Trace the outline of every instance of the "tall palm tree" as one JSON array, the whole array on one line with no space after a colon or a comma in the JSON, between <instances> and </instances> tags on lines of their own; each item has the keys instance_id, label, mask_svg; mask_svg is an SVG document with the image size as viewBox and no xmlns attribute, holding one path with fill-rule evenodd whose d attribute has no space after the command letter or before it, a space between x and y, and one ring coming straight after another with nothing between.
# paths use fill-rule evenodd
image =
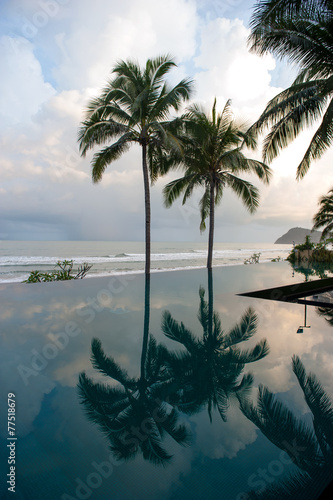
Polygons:
<instances>
[{"instance_id":1,"label":"tall palm tree","mask_svg":"<svg viewBox=\"0 0 333 500\"><path fill-rule=\"evenodd\" d=\"M182 395L178 398L177 406L182 412L192 414L200 410L203 406L207 406L209 416L212 420L212 409L216 407L222 419L226 421L226 414L230 399L236 394L246 393L252 385L253 378L251 374L242 375L245 365L263 358L269 350L266 338L258 343L251 349L245 350L239 349L238 344L251 338L256 333L257 318L255 312L250 308L245 312L240 321L228 332L223 331L219 315L213 310L212 297L212 282L210 277L209 282L209 304L205 299L205 290L201 287L199 292L200 302L198 317L202 330L202 336L197 337L181 323L177 322L168 311L163 312L162 331L169 338L183 345L187 349L183 352L171 353L169 350L165 359L170 360L171 372L182 388Z\"/></svg>"},{"instance_id":2,"label":"tall palm tree","mask_svg":"<svg viewBox=\"0 0 333 500\"><path fill-rule=\"evenodd\" d=\"M265 387L259 386L257 407L245 400L241 401L241 408L245 416L254 423L271 442L287 453L299 470L290 477L280 483L268 487L261 493L249 492L248 499L269 500L284 498L289 499L318 498L321 491L331 481L333 464L333 403L314 374L307 374L304 366L299 357L294 355L292 359L292 367L304 395L306 403L312 414L312 420L311 425L293 414L291 410L280 401Z\"/></svg>"},{"instance_id":3,"label":"tall palm tree","mask_svg":"<svg viewBox=\"0 0 333 500\"><path fill-rule=\"evenodd\" d=\"M144 68L140 68L136 62L130 61L120 61L114 68L112 72L114 76L106 85L101 92L100 96L92 99L88 105L86 116L79 131L78 139L82 156L85 156L88 150L106 143L105 147L94 154L92 161L92 178L95 183L101 180L104 172L108 165L122 156L129 148L132 143L138 143L142 149L142 166L144 183L145 203L145 230L146 252L145 273L150 274L150 222L151 216L149 178L153 182L159 173L157 168L162 167L163 156L160 151L168 147L176 147L177 141L173 141L171 136L167 129L170 110L178 110L184 100L189 98L192 88L192 81L184 79L172 88L168 86L165 80L167 73L175 66L175 62L168 56L161 56L153 59L148 59Z\"/></svg>"},{"instance_id":4,"label":"tall palm tree","mask_svg":"<svg viewBox=\"0 0 333 500\"><path fill-rule=\"evenodd\" d=\"M262 114L251 130L260 133L267 127L271 129L264 142L263 161L271 161L304 129L321 120L297 169L297 178L301 179L307 172L312 161L320 158L333 142L333 102L332 98L333 84L333 5L331 0L260 0L256 3L250 23L251 31L249 41L251 50L261 55L271 52L281 59L286 58L292 63L296 63L299 68L297 77L290 87L280 93L271 100Z\"/></svg>"},{"instance_id":5,"label":"tall palm tree","mask_svg":"<svg viewBox=\"0 0 333 500\"><path fill-rule=\"evenodd\" d=\"M313 218L314 225L313 226L313 230L323 228L322 232L321 239L325 239L331 236L333 232L333 189L331 189L327 195L321 197L319 201L320 208Z\"/></svg>"},{"instance_id":6,"label":"tall palm tree","mask_svg":"<svg viewBox=\"0 0 333 500\"><path fill-rule=\"evenodd\" d=\"M215 213L215 206L221 202L225 186L230 188L242 201L247 209L252 213L258 207L259 201L258 189L253 186L250 182L238 177L239 174L254 173L262 180L268 183L271 172L268 166L259 161L247 158L241 150L242 144L255 148L255 142L252 136L245 133L246 127L234 121L231 110L231 103L229 99L222 112L217 114L215 98L211 116L207 115L199 105L193 105L182 118L183 130L183 151L177 162L185 169L184 176L169 183L164 189L165 206L170 207L177 197L183 194L183 205L196 187L204 187L204 193L200 201L201 222L199 230L204 231L206 227L205 220L209 216L209 234L207 268L211 269L212 265ZM178 159L173 158L175 164Z\"/></svg>"}]
</instances>

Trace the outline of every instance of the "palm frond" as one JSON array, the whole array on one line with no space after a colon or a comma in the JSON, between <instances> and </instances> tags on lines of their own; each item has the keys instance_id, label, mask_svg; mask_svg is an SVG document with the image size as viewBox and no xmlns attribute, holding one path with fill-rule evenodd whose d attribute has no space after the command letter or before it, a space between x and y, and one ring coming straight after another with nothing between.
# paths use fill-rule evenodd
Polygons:
<instances>
[{"instance_id":1,"label":"palm frond","mask_svg":"<svg viewBox=\"0 0 333 500\"><path fill-rule=\"evenodd\" d=\"M210 211L210 191L209 186L207 186L202 197L199 202L199 206L201 219L200 226L200 232L202 233L206 228L206 224L205 222L209 215Z\"/></svg>"},{"instance_id":2,"label":"palm frond","mask_svg":"<svg viewBox=\"0 0 333 500\"><path fill-rule=\"evenodd\" d=\"M227 420L226 414L229 407L229 400L228 396L225 392L221 387L217 387L214 391L214 402L223 421ZM211 414L210 416L210 420L212 421Z\"/></svg>"},{"instance_id":3,"label":"palm frond","mask_svg":"<svg viewBox=\"0 0 333 500\"><path fill-rule=\"evenodd\" d=\"M323 239L331 233L333 229L333 188L328 193L328 194L320 198L319 202L320 208L313 218L313 229L319 229L324 227L322 232L321 239Z\"/></svg>"},{"instance_id":4,"label":"palm frond","mask_svg":"<svg viewBox=\"0 0 333 500\"><path fill-rule=\"evenodd\" d=\"M319 441L321 442L324 437L327 444L333 453L333 407L332 402L315 375L311 374L307 375L303 364L298 356L294 355L292 359L292 367L304 394L306 402L313 415L315 427L316 430L322 430Z\"/></svg>"},{"instance_id":5,"label":"palm frond","mask_svg":"<svg viewBox=\"0 0 333 500\"><path fill-rule=\"evenodd\" d=\"M105 144L104 143L128 132L128 127L111 120L105 120L103 121L98 120L94 121L84 122L78 133L79 148L82 156L86 156L88 150L93 149L97 145Z\"/></svg>"},{"instance_id":6,"label":"palm frond","mask_svg":"<svg viewBox=\"0 0 333 500\"><path fill-rule=\"evenodd\" d=\"M265 387L261 385L259 386L257 408L246 402L241 402L241 408L246 417L256 425L271 442L287 453L297 466L306 471L311 470L318 457L318 445L313 432L311 428L301 420L298 420L288 408L282 403Z\"/></svg>"},{"instance_id":7,"label":"palm frond","mask_svg":"<svg viewBox=\"0 0 333 500\"><path fill-rule=\"evenodd\" d=\"M198 182L197 177L194 173L192 174L190 173L181 178L172 181L165 186L163 190L164 199L164 203L166 207L170 207L172 204L184 191L187 192L186 198L188 198L192 192L194 188Z\"/></svg>"},{"instance_id":8,"label":"palm frond","mask_svg":"<svg viewBox=\"0 0 333 500\"><path fill-rule=\"evenodd\" d=\"M332 99L323 117L321 124L316 131L304 156L297 169L297 179L301 179L306 174L310 167L311 162L320 159L323 154L328 150L333 143L333 102Z\"/></svg>"},{"instance_id":9,"label":"palm frond","mask_svg":"<svg viewBox=\"0 0 333 500\"><path fill-rule=\"evenodd\" d=\"M259 205L259 192L257 188L253 186L250 182L246 181L235 176L229 173L225 177L226 183L232 190L242 201L245 206L249 211L251 213L255 212Z\"/></svg>"},{"instance_id":10,"label":"palm frond","mask_svg":"<svg viewBox=\"0 0 333 500\"><path fill-rule=\"evenodd\" d=\"M164 311L162 318L162 323L161 328L163 332L167 337L184 345L190 353L196 352L198 345L198 341L194 337L192 333L186 328L182 322L180 324L175 320L172 317L169 311Z\"/></svg>"},{"instance_id":11,"label":"palm frond","mask_svg":"<svg viewBox=\"0 0 333 500\"><path fill-rule=\"evenodd\" d=\"M110 163L120 158L124 152L128 150L132 141L133 134L127 134L121 137L117 142L111 145L104 148L98 152L94 154L92 161L92 178L94 183L100 182L107 167Z\"/></svg>"},{"instance_id":12,"label":"palm frond","mask_svg":"<svg viewBox=\"0 0 333 500\"><path fill-rule=\"evenodd\" d=\"M239 363L245 364L257 361L265 357L269 352L269 347L268 343L266 339L263 339L258 343L251 349L243 350L239 350L237 353L237 359Z\"/></svg>"},{"instance_id":13,"label":"palm frond","mask_svg":"<svg viewBox=\"0 0 333 500\"><path fill-rule=\"evenodd\" d=\"M135 380L130 378L125 370L121 369L112 357L107 357L102 347L100 339L95 338L92 340L91 349L92 353L91 360L93 367L103 374L103 375L108 376L115 380L119 382L125 387L135 387Z\"/></svg>"},{"instance_id":14,"label":"palm frond","mask_svg":"<svg viewBox=\"0 0 333 500\"><path fill-rule=\"evenodd\" d=\"M258 322L258 317L254 310L250 306L242 316L240 321L223 337L223 347L227 348L249 339L256 333Z\"/></svg>"},{"instance_id":15,"label":"palm frond","mask_svg":"<svg viewBox=\"0 0 333 500\"><path fill-rule=\"evenodd\" d=\"M190 98L193 90L193 80L189 79L184 79L176 85L171 89L166 88L168 87L163 87L158 97L155 101L154 105L151 111L151 116L156 120L164 120L169 114L171 109L178 111L182 103Z\"/></svg>"},{"instance_id":16,"label":"palm frond","mask_svg":"<svg viewBox=\"0 0 333 500\"><path fill-rule=\"evenodd\" d=\"M333 11L331 2L324 0L293 0L289 2L285 0L259 0L256 5L250 22L251 32L249 39L251 50L261 55L270 52L280 58L286 57L292 62L298 64L299 70L297 77L290 87L272 99L252 129L256 133L261 132L268 125L271 129L265 140L263 155L264 161L271 161L298 136L300 132L322 118L321 124L313 137L307 150L297 170L297 179L302 178L309 169L311 162L321 157L332 143L332 111L330 111L333 80L333 69L332 48L333 44L332 29Z\"/></svg>"},{"instance_id":17,"label":"palm frond","mask_svg":"<svg viewBox=\"0 0 333 500\"><path fill-rule=\"evenodd\" d=\"M189 445L191 442L191 436L188 427L185 425L178 423L179 418L179 414L174 407L169 413L165 413L159 416L158 420L158 424L178 443L182 445Z\"/></svg>"},{"instance_id":18,"label":"palm frond","mask_svg":"<svg viewBox=\"0 0 333 500\"><path fill-rule=\"evenodd\" d=\"M144 459L145 459L157 466L164 466L170 463L172 456L161 446L161 442L160 437L150 433L149 438L141 442L141 447L143 454Z\"/></svg>"}]
</instances>

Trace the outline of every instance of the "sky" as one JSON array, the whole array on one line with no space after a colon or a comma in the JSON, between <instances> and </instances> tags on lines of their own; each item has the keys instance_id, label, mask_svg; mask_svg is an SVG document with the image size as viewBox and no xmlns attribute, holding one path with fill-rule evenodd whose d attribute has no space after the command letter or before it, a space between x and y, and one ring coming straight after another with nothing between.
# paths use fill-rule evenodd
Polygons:
<instances>
[{"instance_id":1,"label":"sky","mask_svg":"<svg viewBox=\"0 0 333 500\"><path fill-rule=\"evenodd\" d=\"M186 77L195 80L195 92L191 102L198 102L210 110L216 96L219 110L230 98L235 117L251 124L259 117L269 99L292 83L297 70L285 62L278 61L271 55L260 57L248 51L249 20L253 10L254 0L139 0L5 0L0 1L0 240L61 240L142 241L144 237L144 199L140 149L135 145L120 159L108 167L100 183L93 184L91 178L91 154L81 159L78 149L77 133L89 99L98 93L110 76L114 64L120 60L133 59L143 65L147 59L170 53L178 64L167 78L171 85ZM332 187L330 170L333 157L333 152L328 152L312 166L303 180L296 182L296 168L305 151L313 131L307 130L271 164L273 176L269 186L265 186L255 177L248 178L260 189L260 208L251 216L236 196L226 191L216 212L215 239L221 242L273 242L291 227L312 228L312 218L318 208L318 199ZM206 241L207 234L200 235L198 203L200 191L196 192L184 207L178 201L168 210L163 205L162 189L165 184L180 175L179 170L159 179L152 189L152 241ZM260 148L250 156L261 159Z\"/></svg>"}]
</instances>

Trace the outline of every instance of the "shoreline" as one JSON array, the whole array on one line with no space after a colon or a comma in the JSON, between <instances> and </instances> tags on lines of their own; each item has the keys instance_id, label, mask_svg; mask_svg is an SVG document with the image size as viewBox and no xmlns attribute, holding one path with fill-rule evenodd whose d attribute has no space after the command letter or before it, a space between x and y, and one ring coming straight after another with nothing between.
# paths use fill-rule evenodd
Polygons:
<instances>
[{"instance_id":1,"label":"shoreline","mask_svg":"<svg viewBox=\"0 0 333 500\"><path fill-rule=\"evenodd\" d=\"M140 245L132 244L127 246L126 242L105 243L93 242L88 245L84 243L63 242L45 242L45 245L25 244L17 245L11 244L6 247L0 248L0 283L17 283L27 279L32 271L51 272L55 270L58 261L73 260L74 264L74 270L86 263L93 265L86 277L101 276L113 276L130 274L143 273L145 264L145 256ZM207 246L200 243L172 243L156 244L152 247L151 261L152 273L205 268L207 260ZM213 260L214 267L242 265L254 255L260 253L260 263L269 262L275 259L284 259L290 254L290 247L286 245L227 243L229 244L218 244L214 247Z\"/></svg>"},{"instance_id":2,"label":"shoreline","mask_svg":"<svg viewBox=\"0 0 333 500\"><path fill-rule=\"evenodd\" d=\"M117 270L108 272L103 271L99 272L93 272L85 276L84 280L88 279L97 278L104 278L117 276L136 275L144 275L144 268L140 269L137 269L118 271ZM188 271L193 270L206 269L206 264L195 266L182 266L166 268L152 268L150 274L169 273L180 271ZM17 279L8 279L0 280L0 285L13 284L26 284L22 282L30 275L28 273L25 277ZM239 262L229 263L224 263L213 265L213 271L215 267L216 268L230 267L241 266L248 266L253 264L247 264ZM277 262L272 262L271 259L267 260L261 260L258 264L254 264L254 265L266 264L271 263L279 263ZM61 282L72 281L82 281L80 280L64 280ZM279 262L289 262L285 259L283 259ZM32 283L26 283L29 284L34 284Z\"/></svg>"},{"instance_id":3,"label":"shoreline","mask_svg":"<svg viewBox=\"0 0 333 500\"><path fill-rule=\"evenodd\" d=\"M45 285L50 283L67 284L67 285L77 283L83 281L85 282L95 280L103 280L115 278L126 280L126 276L130 280L137 278L146 276L143 269L141 270L133 270L121 272L99 273L91 274L82 279L64 280L46 282L28 283L24 283L21 281L0 281L0 289L7 286L28 285L26 286L37 285ZM282 265L287 266L288 262L287 260L282 260L278 262L263 261L258 264L243 264L239 262L230 264L213 265L212 271L216 270L245 267L246 269L256 267L258 269L269 264ZM170 275L176 272L183 272L207 270L206 264L201 266L197 266L159 269L152 269L150 275Z\"/></svg>"}]
</instances>

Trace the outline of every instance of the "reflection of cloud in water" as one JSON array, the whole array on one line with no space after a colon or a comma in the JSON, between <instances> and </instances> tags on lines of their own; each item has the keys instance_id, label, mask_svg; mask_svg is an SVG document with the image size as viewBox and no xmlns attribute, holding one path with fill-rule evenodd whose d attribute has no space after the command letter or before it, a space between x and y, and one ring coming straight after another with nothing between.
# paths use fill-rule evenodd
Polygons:
<instances>
[{"instance_id":1,"label":"reflection of cloud in water","mask_svg":"<svg viewBox=\"0 0 333 500\"><path fill-rule=\"evenodd\" d=\"M231 405L228 411L227 421L222 423L217 411L210 424L207 412L203 411L193 419L196 424L196 439L193 447L199 452L212 459L227 458L231 459L237 456L238 451L243 449L256 440L257 434L254 425L246 419L235 405Z\"/></svg>"},{"instance_id":2,"label":"reflection of cloud in water","mask_svg":"<svg viewBox=\"0 0 333 500\"><path fill-rule=\"evenodd\" d=\"M38 439L38 430L41 425L41 438L38 442L46 455L59 446L56 451L74 485L74 477L85 477L93 471L91 462L106 460L110 453L102 434L81 415L75 390L78 373L84 370L98 382L106 380L90 366L90 344L92 336L100 335L104 346L131 375L137 373L139 366L138 352L142 343L143 309L142 278L130 283L123 293L114 296L111 302L88 323L87 316L79 316L76 311L88 309L88 297L97 297L99 291L107 287L107 281L82 282L73 286L23 285L1 288L1 317L3 321L2 348L0 352L0 374L3 381L9 380L21 407L18 429L27 454L33 461L33 450L29 445ZM303 320L304 306L243 298L228 293L228 285L223 280L225 271L221 270L213 283L216 290L214 308L219 311L225 332L232 327L247 307L252 306L258 315L259 322L255 338L247 342L249 349L260 339L267 337L271 354L245 369L254 374L254 386L264 382L273 392L289 392L282 396L287 403L305 413L306 408L290 368L291 354L298 353L308 370L315 372L329 394L333 394L333 341L332 330L324 318L317 315L314 308L308 308L308 323L312 326L302 335L297 335L296 330ZM173 461L168 468L160 471L139 457L131 463L114 468L113 476L98 490L112 497L117 495L115 483L121 481L128 492L128 498L168 498L170 489L180 487L184 476L192 477L195 459L206 456L212 459L225 458L228 462L257 440L254 426L243 417L237 408L231 405L224 424L216 413L211 424L206 410L189 418L194 434L193 447L184 448L167 440L167 449L174 453ZM172 273L165 282L162 276L154 276L152 290L151 333L168 347L174 344L161 334L161 312L168 308L173 316L197 332L198 291L200 284L206 286L205 273L193 273L187 284L183 273ZM70 339L68 345L36 375L29 378L29 385L25 386L17 370L19 364L30 366L33 348L40 353L44 345L52 341L57 333L63 331L68 321L75 321L83 332ZM268 279L278 279L279 265L271 265L274 277L270 277L264 264L252 269L246 267L225 272L236 277L230 290L245 287L243 276L252 273L259 289L269 286ZM75 488L66 490L73 495ZM54 438L55 444L48 442Z\"/></svg>"},{"instance_id":3,"label":"reflection of cloud in water","mask_svg":"<svg viewBox=\"0 0 333 500\"><path fill-rule=\"evenodd\" d=\"M285 392L295 385L294 380L290 367L290 358L294 352L301 356L305 354L310 357L327 355L327 333L329 326L317 315L314 307L308 307L308 323L312 328L305 329L305 333L301 335L296 334L297 329L304 319L304 306L300 304L290 304L267 300L237 297L239 307L245 307L251 305L255 310L259 318L257 336L266 336L270 347L270 354L255 366L255 384L264 383L270 386L274 392ZM234 298L227 295L224 298L224 304L231 312L226 321L232 321L230 316L235 308ZM333 369L333 361L327 361ZM316 369L315 363L312 369Z\"/></svg>"}]
</instances>

